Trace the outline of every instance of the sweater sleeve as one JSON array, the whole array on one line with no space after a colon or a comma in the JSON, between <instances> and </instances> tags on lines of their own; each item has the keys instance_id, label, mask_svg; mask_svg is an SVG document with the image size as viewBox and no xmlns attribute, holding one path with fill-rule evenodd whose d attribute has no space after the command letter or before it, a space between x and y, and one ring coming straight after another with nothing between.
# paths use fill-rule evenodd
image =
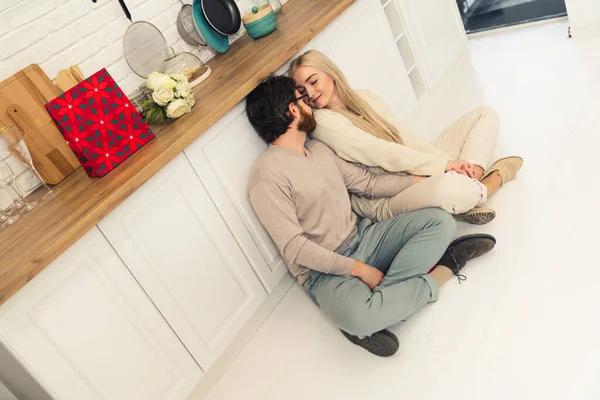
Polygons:
<instances>
[{"instance_id":1,"label":"sweater sleeve","mask_svg":"<svg viewBox=\"0 0 600 400\"><path fill-rule=\"evenodd\" d=\"M400 175L388 173L376 174L359 165L350 163L342 159L335 154L326 146L322 144L321 145L333 158L343 179L348 192L368 198L376 198L391 197L396 195L414 183L414 175Z\"/></svg>"},{"instance_id":2,"label":"sweater sleeve","mask_svg":"<svg viewBox=\"0 0 600 400\"><path fill-rule=\"evenodd\" d=\"M294 201L289 190L273 182L260 181L251 188L248 193L249 200L259 219L269 233L288 264L297 264L313 270L328 274L348 276L352 271L355 261L325 248L310 240L306 237L297 217Z\"/></svg>"},{"instance_id":3,"label":"sweater sleeve","mask_svg":"<svg viewBox=\"0 0 600 400\"><path fill-rule=\"evenodd\" d=\"M373 167L378 166L390 172L405 172L415 175L432 175L444 172L448 159L438 155L419 151L397 143L378 138L353 125L349 119L338 113L328 110L321 110L315 114L317 118L317 129L313 132L313 137L325 143L335 151L338 156L348 161Z\"/></svg>"}]
</instances>

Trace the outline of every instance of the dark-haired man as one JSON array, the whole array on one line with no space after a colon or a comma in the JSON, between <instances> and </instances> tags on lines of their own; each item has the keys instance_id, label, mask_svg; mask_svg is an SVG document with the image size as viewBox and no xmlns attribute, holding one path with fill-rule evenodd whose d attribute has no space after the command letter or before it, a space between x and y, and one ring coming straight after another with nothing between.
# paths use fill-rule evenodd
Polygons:
<instances>
[{"instance_id":1,"label":"dark-haired man","mask_svg":"<svg viewBox=\"0 0 600 400\"><path fill-rule=\"evenodd\" d=\"M468 260L491 250L496 241L490 235L473 235L457 240L449 247L456 225L451 215L440 209L426 209L400 215L388 220L376 223L366 219L359 221L351 209L348 192L371 198L394 196L413 183L413 177L391 174L374 174L363 168L340 159L323 143L307 139L307 134L314 130L316 125L311 109L297 91L292 79L274 75L262 83L247 97L247 115L256 132L271 146L257 159L250 172L248 182L248 197L257 215L275 242L293 274L330 321L340 328L349 340L380 356L392 356L398 349L398 339L385 328L397 323L437 298L439 286L462 268Z\"/></svg>"}]
</instances>

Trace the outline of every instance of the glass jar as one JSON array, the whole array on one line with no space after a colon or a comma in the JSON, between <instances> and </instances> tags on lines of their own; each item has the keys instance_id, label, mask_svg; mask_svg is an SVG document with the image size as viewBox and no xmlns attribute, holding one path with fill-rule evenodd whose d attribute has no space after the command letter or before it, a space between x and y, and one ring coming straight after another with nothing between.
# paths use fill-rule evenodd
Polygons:
<instances>
[{"instance_id":1,"label":"glass jar","mask_svg":"<svg viewBox=\"0 0 600 400\"><path fill-rule=\"evenodd\" d=\"M187 52L176 53L170 48L167 57L162 63L159 70L167 74L182 74L186 76L191 85L198 78L202 76L208 69L202 61L194 54Z\"/></svg>"}]
</instances>

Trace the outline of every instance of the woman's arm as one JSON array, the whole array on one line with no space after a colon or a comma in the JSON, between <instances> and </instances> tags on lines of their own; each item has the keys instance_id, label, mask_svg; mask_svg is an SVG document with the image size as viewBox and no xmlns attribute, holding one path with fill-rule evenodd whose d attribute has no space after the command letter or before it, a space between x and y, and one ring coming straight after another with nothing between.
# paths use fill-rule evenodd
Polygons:
<instances>
[{"instance_id":1,"label":"woman's arm","mask_svg":"<svg viewBox=\"0 0 600 400\"><path fill-rule=\"evenodd\" d=\"M334 150L339 157L345 160L362 164L368 166L378 166L390 172L405 172L415 175L433 175L445 172L448 158L419 151L403 145L378 138L354 126L349 119L338 113L328 110L320 110L314 113L317 120L317 129L312 133L313 138L322 141Z\"/></svg>"}]
</instances>

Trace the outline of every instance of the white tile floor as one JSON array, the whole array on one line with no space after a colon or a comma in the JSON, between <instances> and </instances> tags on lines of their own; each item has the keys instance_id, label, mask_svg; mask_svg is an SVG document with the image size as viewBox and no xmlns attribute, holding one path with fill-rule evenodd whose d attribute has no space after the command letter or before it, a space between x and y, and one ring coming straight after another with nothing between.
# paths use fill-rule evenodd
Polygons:
<instances>
[{"instance_id":1,"label":"white tile floor","mask_svg":"<svg viewBox=\"0 0 600 400\"><path fill-rule=\"evenodd\" d=\"M209 395L208 400L403 399L417 400L454 399L468 400L513 399L600 399L600 351L597 286L600 281L600 263L597 248L599 180L594 172L600 139L600 39L567 40L567 24L563 22L479 38L470 42L471 61L460 64L419 108L410 124L431 138L461 113L479 104L489 104L501 114L502 125L497 157L518 153L527 161L518 179L505 187L488 201L499 213L494 223L478 228L460 225L459 235L478 230L494 234L498 240L496 250L466 267L467 281L461 286L454 280L443 286L439 300L392 329L402 341L399 352L392 358L380 359L349 343L325 320L297 284L293 287Z\"/></svg>"}]
</instances>

